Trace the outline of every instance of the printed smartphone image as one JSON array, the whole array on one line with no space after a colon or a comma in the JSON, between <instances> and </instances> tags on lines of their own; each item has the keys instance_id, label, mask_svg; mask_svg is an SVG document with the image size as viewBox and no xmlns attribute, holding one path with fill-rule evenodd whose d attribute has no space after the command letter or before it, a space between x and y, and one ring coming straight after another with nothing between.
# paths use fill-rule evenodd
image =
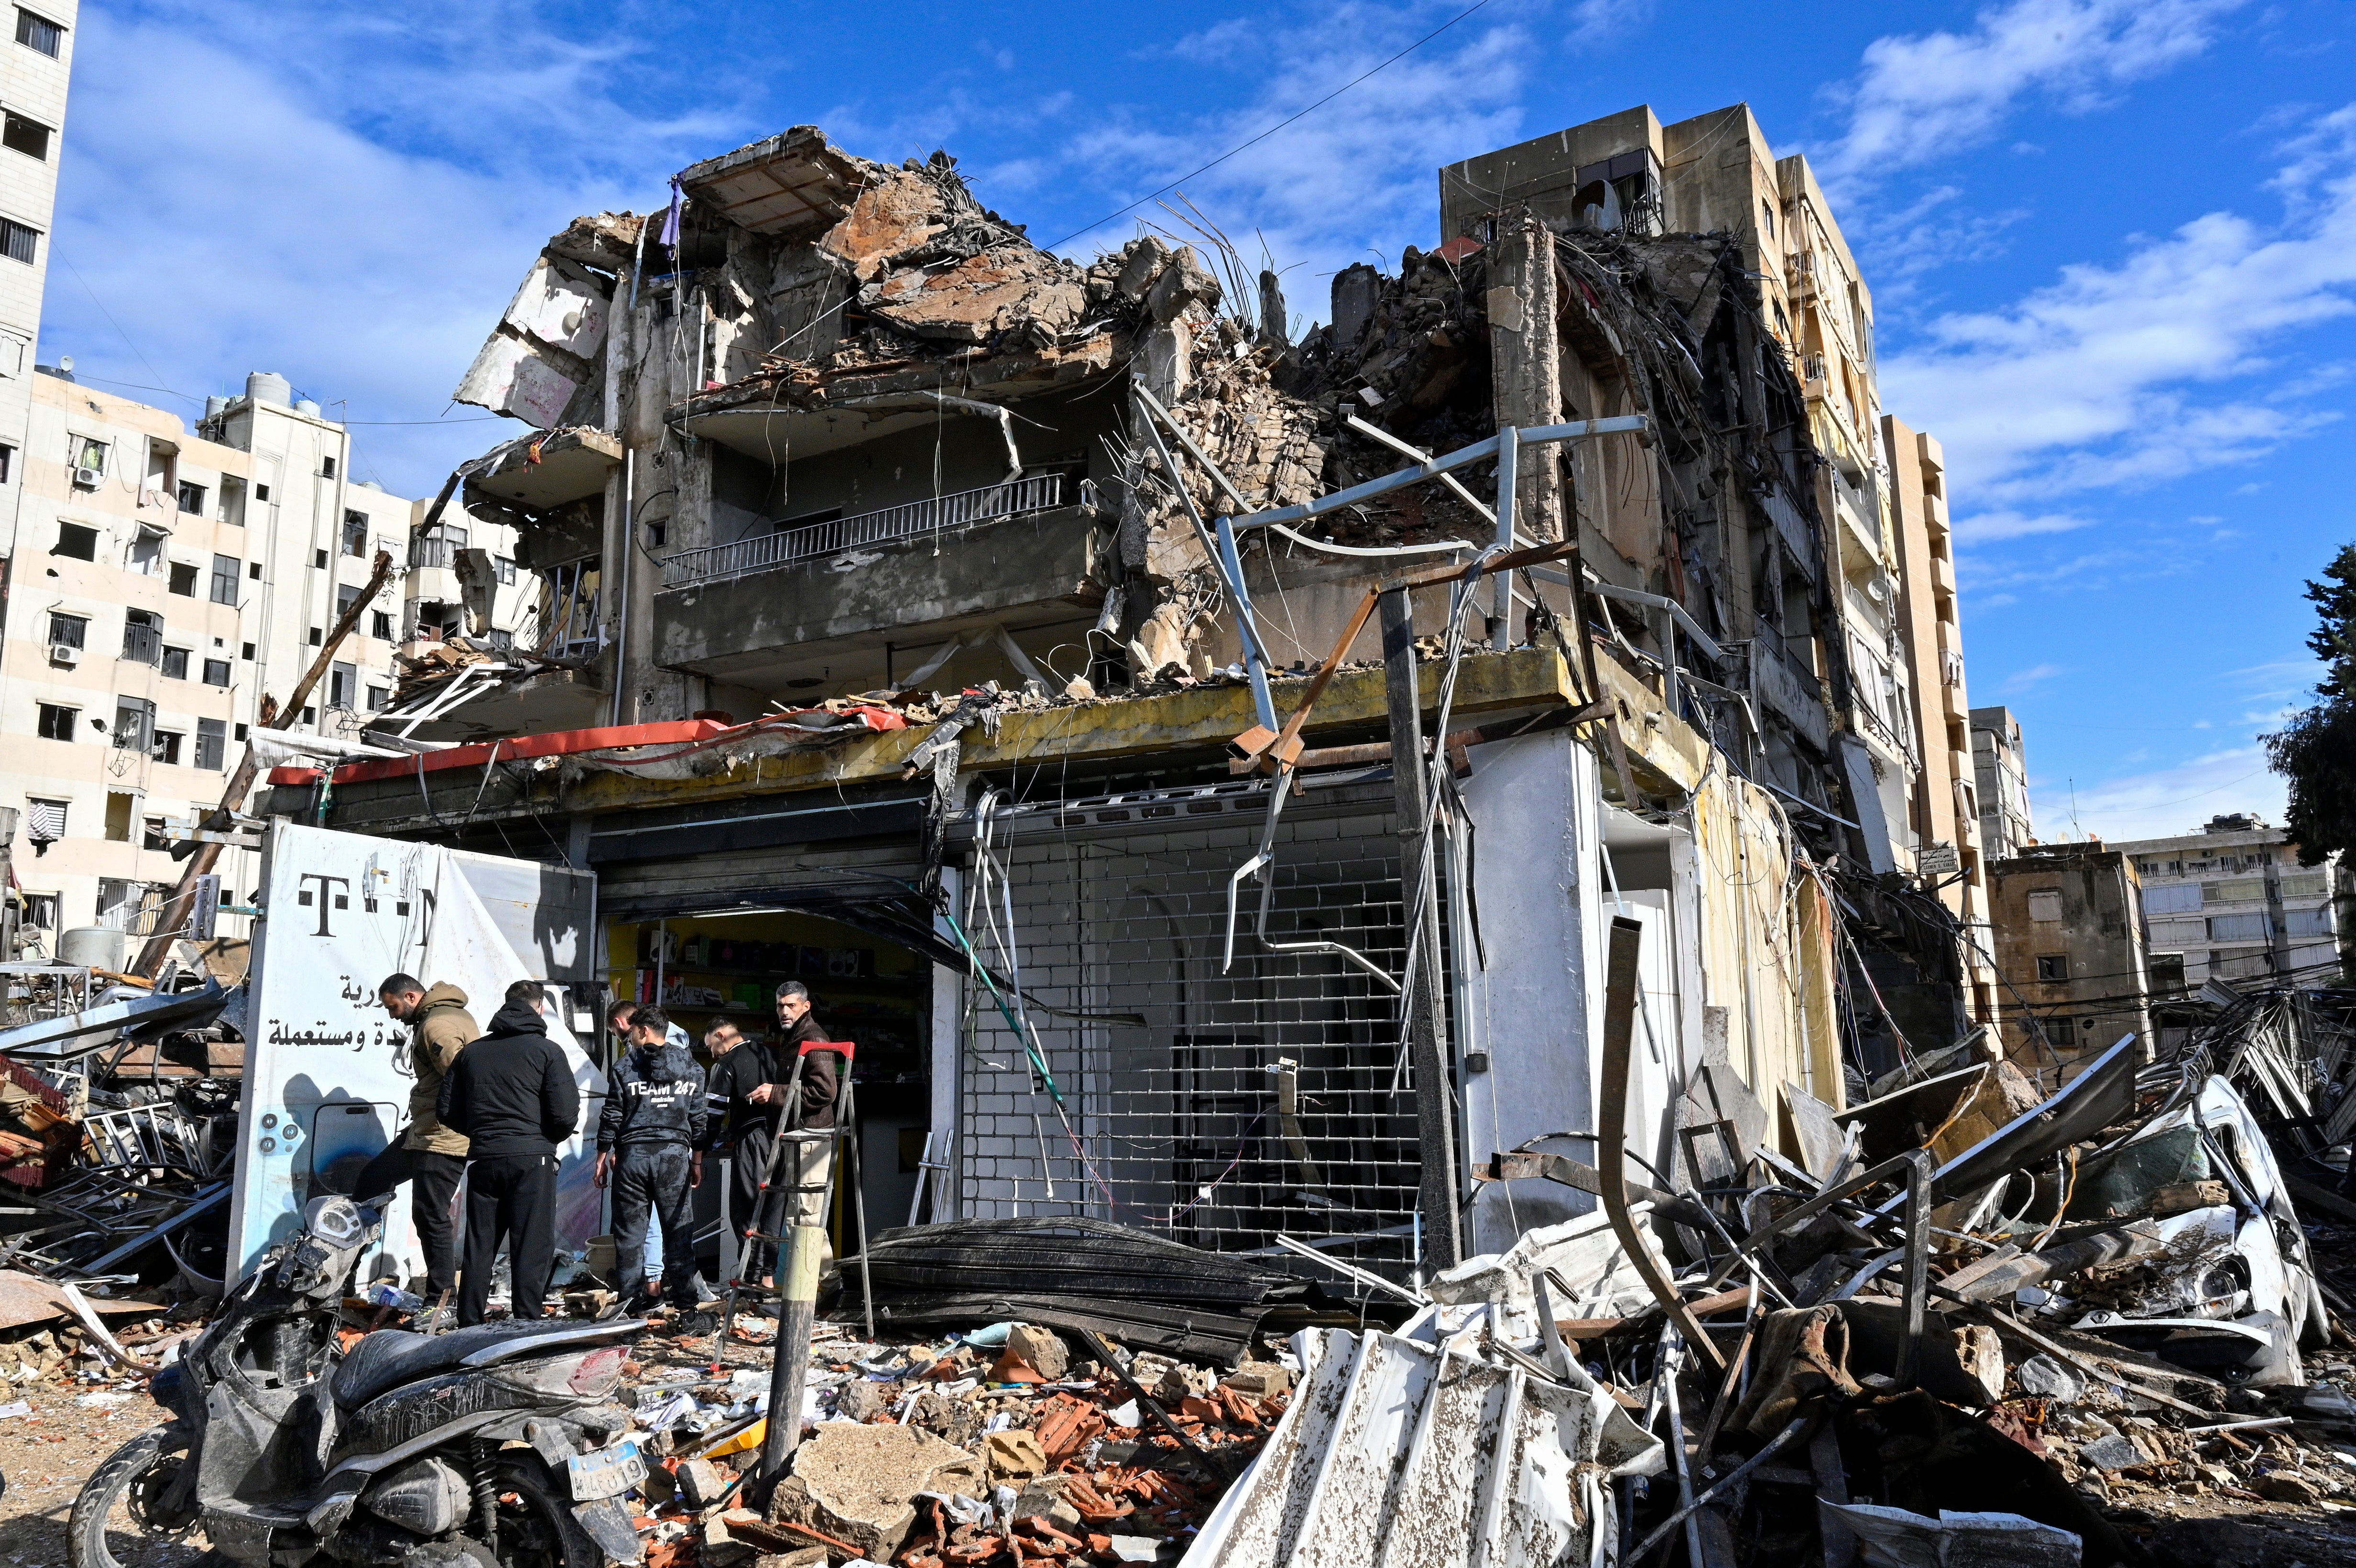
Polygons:
<instances>
[{"instance_id":1,"label":"printed smartphone image","mask_svg":"<svg viewBox=\"0 0 2356 1568\"><path fill-rule=\"evenodd\" d=\"M312 1109L309 1143L309 1168L304 1194L305 1200L328 1194L350 1196L366 1164L385 1147L401 1115L399 1106L366 1101L348 1100L320 1103Z\"/></svg>"}]
</instances>

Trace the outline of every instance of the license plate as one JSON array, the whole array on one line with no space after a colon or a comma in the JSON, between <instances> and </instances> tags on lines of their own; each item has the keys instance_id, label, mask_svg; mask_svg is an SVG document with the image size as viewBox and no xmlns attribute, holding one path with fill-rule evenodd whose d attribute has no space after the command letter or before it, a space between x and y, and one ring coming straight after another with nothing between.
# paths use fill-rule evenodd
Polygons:
<instances>
[{"instance_id":1,"label":"license plate","mask_svg":"<svg viewBox=\"0 0 2356 1568\"><path fill-rule=\"evenodd\" d=\"M573 1498L578 1502L617 1497L641 1485L648 1471L634 1440L626 1438L602 1450L573 1456L566 1461Z\"/></svg>"}]
</instances>

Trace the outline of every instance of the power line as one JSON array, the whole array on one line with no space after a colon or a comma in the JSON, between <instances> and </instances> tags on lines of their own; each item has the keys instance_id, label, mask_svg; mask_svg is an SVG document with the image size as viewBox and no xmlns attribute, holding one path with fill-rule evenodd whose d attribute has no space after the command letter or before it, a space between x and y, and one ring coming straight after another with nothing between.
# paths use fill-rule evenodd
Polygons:
<instances>
[{"instance_id":1,"label":"power line","mask_svg":"<svg viewBox=\"0 0 2356 1568\"><path fill-rule=\"evenodd\" d=\"M1412 53L1491 4L1493 0L1479 0L1401 50L1309 105L1149 194L1044 247L1051 251L1172 191L1303 118Z\"/></svg>"}]
</instances>

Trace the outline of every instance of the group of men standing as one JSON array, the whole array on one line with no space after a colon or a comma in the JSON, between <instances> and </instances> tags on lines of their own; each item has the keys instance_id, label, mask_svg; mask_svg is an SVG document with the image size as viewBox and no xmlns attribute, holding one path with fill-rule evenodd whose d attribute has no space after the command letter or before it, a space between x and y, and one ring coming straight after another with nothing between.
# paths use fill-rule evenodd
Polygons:
<instances>
[{"instance_id":1,"label":"group of men standing","mask_svg":"<svg viewBox=\"0 0 2356 1568\"><path fill-rule=\"evenodd\" d=\"M424 1254L426 1295L436 1300L455 1289L459 1324L484 1322L496 1260L503 1240L509 1251L512 1312L517 1319L541 1317L552 1268L558 1148L580 1127L580 1097L569 1064L546 1032L544 989L530 979L511 984L487 1030L478 1030L459 988L396 973L379 987L379 1001L393 1018L410 1024L413 1085L409 1128L363 1169L353 1196L367 1202L410 1183L412 1221ZM781 1038L775 1045L749 1040L727 1023L704 1037L715 1061L708 1076L696 1064L684 1032L657 1007L617 1002L608 1019L620 1042L596 1130L595 1185L611 1189L618 1277L631 1312L652 1307L644 1255L650 1215L662 1230L663 1294L676 1308L697 1304L691 1190L701 1183L706 1153L733 1153L732 1215L754 1235L777 1235L784 1221L821 1225L831 1173L831 1137L789 1138L791 1157L770 1170L789 1105L798 1093L800 1131L831 1133L841 1085L837 1051L810 1048L824 1042L806 987L787 980L775 995ZM462 1176L466 1192L463 1264L452 1213Z\"/></svg>"}]
</instances>

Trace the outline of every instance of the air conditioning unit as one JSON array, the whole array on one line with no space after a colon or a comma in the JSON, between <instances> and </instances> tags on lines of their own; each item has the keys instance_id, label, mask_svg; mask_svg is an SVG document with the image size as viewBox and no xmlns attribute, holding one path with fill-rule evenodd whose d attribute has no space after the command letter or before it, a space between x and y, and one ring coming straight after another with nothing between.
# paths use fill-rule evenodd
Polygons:
<instances>
[{"instance_id":1,"label":"air conditioning unit","mask_svg":"<svg viewBox=\"0 0 2356 1568\"><path fill-rule=\"evenodd\" d=\"M103 478L102 469L78 466L73 471L73 484L79 487L94 489L100 486Z\"/></svg>"},{"instance_id":2,"label":"air conditioning unit","mask_svg":"<svg viewBox=\"0 0 2356 1568\"><path fill-rule=\"evenodd\" d=\"M68 644L59 643L50 645L48 648L48 657L53 664L68 667L78 666L82 650Z\"/></svg>"}]
</instances>

